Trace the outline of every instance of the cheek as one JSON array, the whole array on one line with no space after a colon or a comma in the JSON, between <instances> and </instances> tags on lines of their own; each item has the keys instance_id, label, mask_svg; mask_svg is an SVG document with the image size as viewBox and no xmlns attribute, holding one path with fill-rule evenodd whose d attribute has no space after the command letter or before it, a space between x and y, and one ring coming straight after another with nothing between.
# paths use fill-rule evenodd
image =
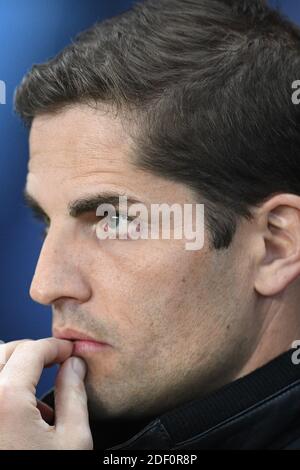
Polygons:
<instances>
[{"instance_id":1,"label":"cheek","mask_svg":"<svg viewBox=\"0 0 300 470\"><path fill-rule=\"evenodd\" d=\"M203 252L194 252L183 250L181 243L166 241L124 241L110 240L103 243L99 256L90 259L85 263L89 268L87 275L92 288L96 312L98 303L99 309L105 313L107 325L115 325L120 334L128 334L132 338L141 338L145 341L149 341L149 337L164 336L175 331L184 320L183 311L186 318L195 310L195 302L199 295L199 286L201 282L201 272L208 270L203 260L205 257Z\"/></svg>"},{"instance_id":2,"label":"cheek","mask_svg":"<svg viewBox=\"0 0 300 470\"><path fill-rule=\"evenodd\" d=\"M164 333L174 331L188 318L196 314L197 309L196 304L201 296L201 279L203 275L200 268L199 256L192 255L180 252L172 252L165 256L160 256L160 259L145 260L144 268L137 271L133 269L122 274L122 299L129 305L134 304L132 310L132 322L138 322L141 326L145 325L152 330L158 328Z\"/></svg>"}]
</instances>

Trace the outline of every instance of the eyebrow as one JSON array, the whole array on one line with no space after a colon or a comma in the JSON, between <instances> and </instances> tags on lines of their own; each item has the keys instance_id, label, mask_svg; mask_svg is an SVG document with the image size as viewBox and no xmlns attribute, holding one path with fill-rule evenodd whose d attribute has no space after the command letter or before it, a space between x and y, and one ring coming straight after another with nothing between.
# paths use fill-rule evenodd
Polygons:
<instances>
[{"instance_id":1,"label":"eyebrow","mask_svg":"<svg viewBox=\"0 0 300 470\"><path fill-rule=\"evenodd\" d=\"M28 193L26 189L25 189L23 193L23 198L25 203L32 211L35 217L39 219L44 220L48 217L46 213L41 207L35 199Z\"/></svg>"},{"instance_id":2,"label":"eyebrow","mask_svg":"<svg viewBox=\"0 0 300 470\"><path fill-rule=\"evenodd\" d=\"M141 201L133 197L128 195L110 191L106 191L99 194L87 196L78 199L69 203L68 206L68 213L72 218L77 218L84 214L92 212L96 212L99 205L104 204L110 204L115 207L119 206L119 196L127 197L127 204L130 205L137 203L141 203ZM26 189L25 189L23 194L26 205L32 210L36 217L43 219L49 218L46 213L35 199L30 195Z\"/></svg>"}]
</instances>

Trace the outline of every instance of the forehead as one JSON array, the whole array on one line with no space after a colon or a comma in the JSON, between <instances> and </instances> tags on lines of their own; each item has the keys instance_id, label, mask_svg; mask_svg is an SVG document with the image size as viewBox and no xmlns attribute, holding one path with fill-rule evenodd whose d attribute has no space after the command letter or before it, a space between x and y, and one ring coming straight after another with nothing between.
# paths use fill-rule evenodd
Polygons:
<instances>
[{"instance_id":1,"label":"forehead","mask_svg":"<svg viewBox=\"0 0 300 470\"><path fill-rule=\"evenodd\" d=\"M123 126L121 119L104 109L94 109L86 105L76 105L65 109L55 114L46 114L35 118L32 125L29 142L30 152L29 171L51 170L58 169L64 169L86 171L99 168L103 170L107 167L111 170L128 166L130 143L130 139Z\"/></svg>"},{"instance_id":2,"label":"forehead","mask_svg":"<svg viewBox=\"0 0 300 470\"><path fill-rule=\"evenodd\" d=\"M37 199L45 198L47 193L51 199L58 197L58 192L64 199L77 197L84 191L102 189L99 185L106 189L110 186L139 195L143 195L144 199L156 202L181 201L190 199L190 192L187 187L138 168L131 163L132 141L121 119L114 113L106 109L92 108L86 105L80 104L66 108L57 114L47 114L34 118L30 134L30 153L29 168L26 185L29 192ZM131 125L127 120L126 127Z\"/></svg>"}]
</instances>

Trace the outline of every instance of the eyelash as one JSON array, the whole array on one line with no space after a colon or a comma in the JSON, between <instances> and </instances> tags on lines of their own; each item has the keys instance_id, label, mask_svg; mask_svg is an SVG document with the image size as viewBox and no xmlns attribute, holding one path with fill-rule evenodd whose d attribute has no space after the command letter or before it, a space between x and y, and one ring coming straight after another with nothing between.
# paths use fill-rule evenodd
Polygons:
<instances>
[{"instance_id":1,"label":"eyelash","mask_svg":"<svg viewBox=\"0 0 300 470\"><path fill-rule=\"evenodd\" d=\"M126 215L127 219L128 223L129 223L136 219L136 217L132 217L125 214L123 214L118 210L116 210L115 216L120 219L121 217L125 217ZM109 214L107 213L104 215L99 217L98 215L97 220L93 227L96 228L97 224L103 220L103 219L107 218ZM116 229L118 230L117 227Z\"/></svg>"},{"instance_id":2,"label":"eyelash","mask_svg":"<svg viewBox=\"0 0 300 470\"><path fill-rule=\"evenodd\" d=\"M45 240L48 234L48 230L49 228L48 226L44 226L41 232L41 236L42 240Z\"/></svg>"},{"instance_id":3,"label":"eyelash","mask_svg":"<svg viewBox=\"0 0 300 470\"><path fill-rule=\"evenodd\" d=\"M49 219L45 217L42 221L43 225L43 227L41 231L41 236L42 240L45 240L48 234L49 229L50 225L50 221ZM104 219L109 214L107 214L103 216L97 216L97 222L98 222ZM118 217L118 218L123 215L119 210L116 210L116 217ZM130 222L134 220L136 218L134 217L127 216L128 222ZM40 216L36 215L35 218L38 219L39 222L41 222L41 220Z\"/></svg>"},{"instance_id":4,"label":"eyelash","mask_svg":"<svg viewBox=\"0 0 300 470\"><path fill-rule=\"evenodd\" d=\"M33 216L36 221L40 224L42 224L41 232L40 233L42 240L44 240L47 236L50 224L50 221L48 217L43 217L39 214L33 213Z\"/></svg>"}]
</instances>

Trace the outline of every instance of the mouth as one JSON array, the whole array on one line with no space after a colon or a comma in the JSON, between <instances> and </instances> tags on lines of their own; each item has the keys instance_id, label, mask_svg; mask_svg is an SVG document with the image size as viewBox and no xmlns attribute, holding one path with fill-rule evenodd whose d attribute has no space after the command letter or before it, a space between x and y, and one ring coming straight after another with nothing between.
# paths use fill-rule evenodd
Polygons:
<instances>
[{"instance_id":1,"label":"mouth","mask_svg":"<svg viewBox=\"0 0 300 470\"><path fill-rule=\"evenodd\" d=\"M72 355L80 357L103 351L110 347L110 345L91 336L77 330L68 328L69 329L57 330L53 330L53 336L58 339L62 339L72 341L74 344Z\"/></svg>"}]
</instances>

